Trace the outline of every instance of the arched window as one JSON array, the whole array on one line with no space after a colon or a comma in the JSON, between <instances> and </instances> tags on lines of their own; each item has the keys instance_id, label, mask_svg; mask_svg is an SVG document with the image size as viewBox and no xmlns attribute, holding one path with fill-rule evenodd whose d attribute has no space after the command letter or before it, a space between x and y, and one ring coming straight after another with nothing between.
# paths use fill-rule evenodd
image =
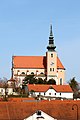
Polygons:
<instances>
[{"instance_id":1,"label":"arched window","mask_svg":"<svg viewBox=\"0 0 80 120\"><path fill-rule=\"evenodd\" d=\"M22 72L22 74L25 74L25 72Z\"/></svg>"},{"instance_id":2,"label":"arched window","mask_svg":"<svg viewBox=\"0 0 80 120\"><path fill-rule=\"evenodd\" d=\"M40 74L44 74L42 71Z\"/></svg>"},{"instance_id":3,"label":"arched window","mask_svg":"<svg viewBox=\"0 0 80 120\"><path fill-rule=\"evenodd\" d=\"M34 75L34 72L31 72L32 75Z\"/></svg>"},{"instance_id":4,"label":"arched window","mask_svg":"<svg viewBox=\"0 0 80 120\"><path fill-rule=\"evenodd\" d=\"M47 84L51 84L56 85L56 81L53 79L49 79L47 83Z\"/></svg>"},{"instance_id":5,"label":"arched window","mask_svg":"<svg viewBox=\"0 0 80 120\"><path fill-rule=\"evenodd\" d=\"M62 78L60 78L60 85L62 85Z\"/></svg>"}]
</instances>

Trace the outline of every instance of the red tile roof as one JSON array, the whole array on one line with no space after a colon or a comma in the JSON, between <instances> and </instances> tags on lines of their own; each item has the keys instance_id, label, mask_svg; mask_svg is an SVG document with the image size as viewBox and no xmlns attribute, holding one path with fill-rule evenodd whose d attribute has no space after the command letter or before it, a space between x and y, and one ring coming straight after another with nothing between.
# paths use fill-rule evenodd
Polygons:
<instances>
[{"instance_id":1,"label":"red tile roof","mask_svg":"<svg viewBox=\"0 0 80 120\"><path fill-rule=\"evenodd\" d=\"M70 86L68 85L42 85L32 84L28 84L29 91L33 90L37 92L45 92L46 91L51 87L57 92L72 92L72 90Z\"/></svg>"},{"instance_id":2,"label":"red tile roof","mask_svg":"<svg viewBox=\"0 0 80 120\"><path fill-rule=\"evenodd\" d=\"M76 120L77 118L77 106L78 108L78 120L80 120L80 103L79 101L67 100L68 101L64 100L66 101L56 100L52 100L54 101L48 101L32 102L0 102L0 120L23 120L23 119L28 117L30 116L38 110L40 110L46 113L54 118L58 119L59 120ZM71 109L74 108L74 110Z\"/></svg>"},{"instance_id":3,"label":"red tile roof","mask_svg":"<svg viewBox=\"0 0 80 120\"><path fill-rule=\"evenodd\" d=\"M53 85L52 87L58 92L73 92L70 86L68 85Z\"/></svg>"},{"instance_id":4,"label":"red tile roof","mask_svg":"<svg viewBox=\"0 0 80 120\"><path fill-rule=\"evenodd\" d=\"M23 98L8 98L8 101L11 102L21 102L30 101L34 101L36 99L31 97L29 98L25 98L27 97Z\"/></svg>"},{"instance_id":5,"label":"red tile roof","mask_svg":"<svg viewBox=\"0 0 80 120\"><path fill-rule=\"evenodd\" d=\"M40 85L32 84L28 84L28 87L29 91L33 90L37 92L44 92L48 90L50 86L48 85Z\"/></svg>"},{"instance_id":6,"label":"red tile roof","mask_svg":"<svg viewBox=\"0 0 80 120\"><path fill-rule=\"evenodd\" d=\"M60 69L65 69L59 58L57 56L57 68Z\"/></svg>"},{"instance_id":7,"label":"red tile roof","mask_svg":"<svg viewBox=\"0 0 80 120\"><path fill-rule=\"evenodd\" d=\"M13 56L14 69L15 68L29 68L27 69L32 68L37 68L37 69L41 68L45 69L47 66L46 56ZM65 69L61 62L59 58L57 56L57 68L60 69L58 68L62 69Z\"/></svg>"},{"instance_id":8,"label":"red tile roof","mask_svg":"<svg viewBox=\"0 0 80 120\"><path fill-rule=\"evenodd\" d=\"M13 58L14 62L14 68L44 68L46 61L44 56L14 56L14 60Z\"/></svg>"}]
</instances>

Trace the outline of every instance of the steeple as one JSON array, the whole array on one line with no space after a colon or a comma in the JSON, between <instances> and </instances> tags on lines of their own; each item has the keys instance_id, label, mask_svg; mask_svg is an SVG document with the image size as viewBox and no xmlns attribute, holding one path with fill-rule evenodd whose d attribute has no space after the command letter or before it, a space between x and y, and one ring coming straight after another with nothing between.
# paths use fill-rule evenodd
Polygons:
<instances>
[{"instance_id":1,"label":"steeple","mask_svg":"<svg viewBox=\"0 0 80 120\"><path fill-rule=\"evenodd\" d=\"M52 29L52 23L50 26L50 32L49 41L49 45L47 47L48 51L55 51L56 46L54 44L54 39Z\"/></svg>"},{"instance_id":2,"label":"steeple","mask_svg":"<svg viewBox=\"0 0 80 120\"><path fill-rule=\"evenodd\" d=\"M50 25L50 36L53 36L52 29L52 25Z\"/></svg>"}]
</instances>

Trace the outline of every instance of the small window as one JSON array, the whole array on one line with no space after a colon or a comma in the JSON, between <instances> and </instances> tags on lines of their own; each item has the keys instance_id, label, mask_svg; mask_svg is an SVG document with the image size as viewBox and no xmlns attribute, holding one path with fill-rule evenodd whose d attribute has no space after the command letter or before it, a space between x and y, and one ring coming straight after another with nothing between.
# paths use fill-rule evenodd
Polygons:
<instances>
[{"instance_id":1,"label":"small window","mask_svg":"<svg viewBox=\"0 0 80 120\"><path fill-rule=\"evenodd\" d=\"M56 93L55 94L56 96Z\"/></svg>"},{"instance_id":2,"label":"small window","mask_svg":"<svg viewBox=\"0 0 80 120\"><path fill-rule=\"evenodd\" d=\"M51 95L51 93L48 94Z\"/></svg>"},{"instance_id":3,"label":"small window","mask_svg":"<svg viewBox=\"0 0 80 120\"><path fill-rule=\"evenodd\" d=\"M52 68L50 68L50 71L52 71Z\"/></svg>"},{"instance_id":4,"label":"small window","mask_svg":"<svg viewBox=\"0 0 80 120\"><path fill-rule=\"evenodd\" d=\"M53 54L51 52L51 57L53 57Z\"/></svg>"},{"instance_id":5,"label":"small window","mask_svg":"<svg viewBox=\"0 0 80 120\"><path fill-rule=\"evenodd\" d=\"M41 111L39 109L37 112L37 115L41 115Z\"/></svg>"},{"instance_id":6,"label":"small window","mask_svg":"<svg viewBox=\"0 0 80 120\"><path fill-rule=\"evenodd\" d=\"M53 70L54 72L54 67Z\"/></svg>"},{"instance_id":7,"label":"small window","mask_svg":"<svg viewBox=\"0 0 80 120\"><path fill-rule=\"evenodd\" d=\"M45 96L45 91L44 94Z\"/></svg>"},{"instance_id":8,"label":"small window","mask_svg":"<svg viewBox=\"0 0 80 120\"><path fill-rule=\"evenodd\" d=\"M41 95L40 91L39 94L40 95Z\"/></svg>"},{"instance_id":9,"label":"small window","mask_svg":"<svg viewBox=\"0 0 80 120\"><path fill-rule=\"evenodd\" d=\"M3 93L3 89L1 89L1 93Z\"/></svg>"},{"instance_id":10,"label":"small window","mask_svg":"<svg viewBox=\"0 0 80 120\"><path fill-rule=\"evenodd\" d=\"M61 96L61 93L60 94Z\"/></svg>"}]
</instances>

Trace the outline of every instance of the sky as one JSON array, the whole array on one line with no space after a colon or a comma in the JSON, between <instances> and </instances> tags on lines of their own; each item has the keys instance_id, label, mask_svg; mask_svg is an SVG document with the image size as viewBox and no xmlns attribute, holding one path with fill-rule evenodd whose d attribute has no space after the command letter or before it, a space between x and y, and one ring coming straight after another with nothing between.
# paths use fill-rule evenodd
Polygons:
<instances>
[{"instance_id":1,"label":"sky","mask_svg":"<svg viewBox=\"0 0 80 120\"><path fill-rule=\"evenodd\" d=\"M45 55L45 54L47 50L46 48L48 44L50 29L50 24L52 24L53 28L53 32L55 44L57 48L56 49L58 55L66 69L66 81L68 81L72 78L75 77L78 82L80 82L80 33L80 0L0 0L0 78L7 77L5 78L10 79L11 75L12 57L13 55L18 56L16 55L29 56L41 56Z\"/></svg>"}]
</instances>

